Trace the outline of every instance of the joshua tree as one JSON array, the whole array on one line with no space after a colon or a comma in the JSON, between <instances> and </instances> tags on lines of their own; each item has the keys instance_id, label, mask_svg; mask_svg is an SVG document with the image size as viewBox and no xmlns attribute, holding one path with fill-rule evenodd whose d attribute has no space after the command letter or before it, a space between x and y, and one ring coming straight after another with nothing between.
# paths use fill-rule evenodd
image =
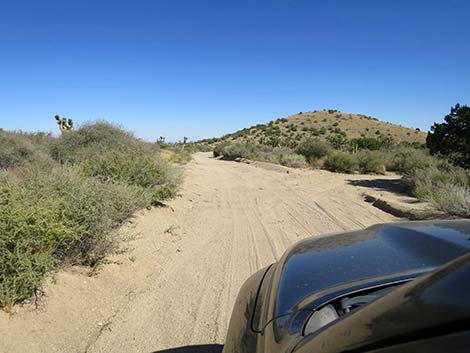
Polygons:
<instances>
[{"instance_id":1,"label":"joshua tree","mask_svg":"<svg viewBox=\"0 0 470 353\"><path fill-rule=\"evenodd\" d=\"M184 136L183 139L183 147L182 148L184 149L186 144L188 140L188 137Z\"/></svg>"},{"instance_id":2,"label":"joshua tree","mask_svg":"<svg viewBox=\"0 0 470 353\"><path fill-rule=\"evenodd\" d=\"M73 129L73 123L72 119L62 118L61 119L59 115L55 115L55 119L62 134L63 133L66 131L69 131Z\"/></svg>"},{"instance_id":3,"label":"joshua tree","mask_svg":"<svg viewBox=\"0 0 470 353\"><path fill-rule=\"evenodd\" d=\"M160 136L157 140L156 142L160 147L164 147L165 146L165 142L166 138L164 136Z\"/></svg>"}]
</instances>

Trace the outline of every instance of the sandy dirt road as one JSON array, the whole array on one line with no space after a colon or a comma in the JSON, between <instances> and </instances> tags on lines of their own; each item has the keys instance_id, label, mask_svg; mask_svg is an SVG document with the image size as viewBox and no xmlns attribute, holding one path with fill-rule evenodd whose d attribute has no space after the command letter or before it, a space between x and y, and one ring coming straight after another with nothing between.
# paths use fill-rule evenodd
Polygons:
<instances>
[{"instance_id":1,"label":"sandy dirt road","mask_svg":"<svg viewBox=\"0 0 470 353\"><path fill-rule=\"evenodd\" d=\"M10 353L21 352L127 352L182 352L189 353L220 352L225 336L233 304L239 289L245 279L259 269L277 260L291 244L303 238L324 233L362 228L377 223L397 220L363 201L360 190L350 184L350 180L371 179L380 177L335 174L323 171L289 170L280 167L269 170L262 166L216 160L206 153L198 153L186 168L186 178L180 196L169 203L169 207L141 212L121 233L134 239L125 243L128 248L125 252L115 256L96 275L90 276L85 269L75 268L60 271L45 286L46 295L37 309L30 305L19 308L13 316L0 312L0 352ZM183 350L166 350L177 347L188 347Z\"/></svg>"}]
</instances>

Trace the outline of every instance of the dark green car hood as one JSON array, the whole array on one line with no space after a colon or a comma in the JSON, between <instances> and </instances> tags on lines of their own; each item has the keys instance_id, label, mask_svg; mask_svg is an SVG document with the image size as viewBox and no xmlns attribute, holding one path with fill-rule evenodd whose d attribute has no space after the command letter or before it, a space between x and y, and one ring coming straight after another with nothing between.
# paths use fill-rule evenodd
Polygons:
<instances>
[{"instance_id":1,"label":"dark green car hood","mask_svg":"<svg viewBox=\"0 0 470 353\"><path fill-rule=\"evenodd\" d=\"M277 264L276 268L278 287L273 318L292 313L303 299L322 290L352 282L408 272L424 272L429 271L470 251L470 221L435 221L433 222L409 222L374 226L360 231L311 238L298 243L289 249Z\"/></svg>"}]
</instances>

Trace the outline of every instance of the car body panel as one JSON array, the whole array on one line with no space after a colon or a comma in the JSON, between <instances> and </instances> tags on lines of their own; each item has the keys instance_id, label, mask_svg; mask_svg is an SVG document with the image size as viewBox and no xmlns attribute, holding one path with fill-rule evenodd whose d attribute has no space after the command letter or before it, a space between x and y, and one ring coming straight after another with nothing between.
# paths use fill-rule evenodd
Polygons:
<instances>
[{"instance_id":1,"label":"car body panel","mask_svg":"<svg viewBox=\"0 0 470 353\"><path fill-rule=\"evenodd\" d=\"M470 251L470 221L414 221L372 226L366 229L352 232L313 237L299 242L288 249L279 261L271 266L262 276L258 274L248 280L253 288L258 287L257 295L239 294L243 297L257 298L246 303L243 310L251 310L251 322L246 322L251 328L250 332L240 330L235 336L231 330L237 325L232 317L228 335L232 342L224 348L224 353L236 353L254 352L258 353L291 352L294 347L305 338L302 330L314 310L336 297L396 283L404 283L415 280L442 265ZM238 348L235 340L243 341L243 349ZM252 292L244 286L241 292Z\"/></svg>"},{"instance_id":2,"label":"car body panel","mask_svg":"<svg viewBox=\"0 0 470 353\"><path fill-rule=\"evenodd\" d=\"M280 276L275 307L272 318L277 317L293 311L297 304L312 293L334 286L363 279L374 278L407 271L430 270L470 251L470 230L455 223L443 222L438 223L422 222L403 223L375 226L358 232L334 235L317 239L313 238L299 243L290 249L280 262L278 269Z\"/></svg>"},{"instance_id":3,"label":"car body panel","mask_svg":"<svg viewBox=\"0 0 470 353\"><path fill-rule=\"evenodd\" d=\"M228 333L224 347L224 352L237 353L249 353L253 352L253 347L256 347L259 336L253 329L252 325L253 321L253 312L254 314L260 287L267 272L268 268L263 268L250 277L242 286L236 299L229 325Z\"/></svg>"},{"instance_id":4,"label":"car body panel","mask_svg":"<svg viewBox=\"0 0 470 353\"><path fill-rule=\"evenodd\" d=\"M332 324L309 336L299 344L294 351L298 353L333 353L346 351L353 352L379 350L385 347L462 332L470 332L470 252L425 276L400 287L391 293L380 298L357 311L344 316Z\"/></svg>"}]
</instances>

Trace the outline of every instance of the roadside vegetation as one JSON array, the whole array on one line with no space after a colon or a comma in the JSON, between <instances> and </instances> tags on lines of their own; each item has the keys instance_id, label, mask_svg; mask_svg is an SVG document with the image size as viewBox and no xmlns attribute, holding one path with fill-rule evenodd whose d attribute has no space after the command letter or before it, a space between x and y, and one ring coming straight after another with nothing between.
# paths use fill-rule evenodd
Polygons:
<instances>
[{"instance_id":1,"label":"roadside vegetation","mask_svg":"<svg viewBox=\"0 0 470 353\"><path fill-rule=\"evenodd\" d=\"M326 139L321 137L320 130L302 129L303 135L290 134L287 139L275 126L280 123L287 124L293 132L300 130L286 119L280 119L262 126L270 130L267 138L260 139L244 140L232 134L229 138L215 139L207 142L213 145L214 156L230 160L249 159L269 162L296 168L321 168L334 172L348 173L381 174L388 172L396 172L402 175L410 193L422 200L429 201L437 208L452 216L470 217L470 142L470 107L456 105L446 117L444 123L436 123L431 129L426 140L426 144L417 142L399 141L379 130L375 131L374 136L363 136L350 138L343 131L335 132L334 125ZM252 129L244 129L241 134L253 134ZM337 111L331 110L331 115Z\"/></svg>"},{"instance_id":2,"label":"roadside vegetation","mask_svg":"<svg viewBox=\"0 0 470 353\"><path fill-rule=\"evenodd\" d=\"M119 127L103 121L85 124L74 130L70 119L56 118L62 134L57 138L45 133L28 133L0 131L0 306L8 310L14 304L29 298L38 292L45 275L59 266L74 264L96 266L110 253L117 249L117 239L114 230L139 209L156 205L176 194L181 178L179 170L161 158L160 145L145 142Z\"/></svg>"}]
</instances>

